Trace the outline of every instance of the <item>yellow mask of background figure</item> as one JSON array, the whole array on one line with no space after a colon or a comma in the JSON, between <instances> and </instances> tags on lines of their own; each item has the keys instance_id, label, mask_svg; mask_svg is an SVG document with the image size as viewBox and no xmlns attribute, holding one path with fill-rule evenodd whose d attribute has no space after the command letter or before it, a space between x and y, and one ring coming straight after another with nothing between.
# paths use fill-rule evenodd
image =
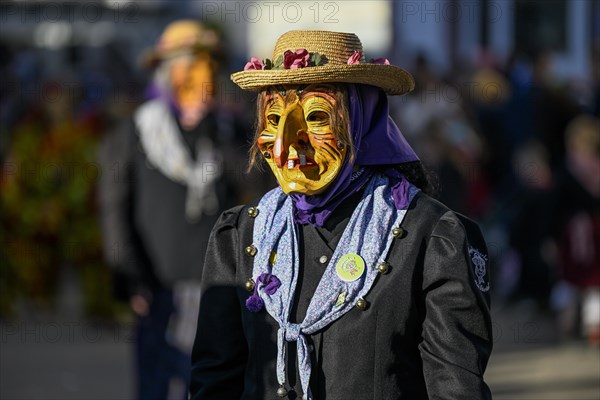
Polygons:
<instances>
[{"instance_id":1,"label":"yellow mask of background figure","mask_svg":"<svg viewBox=\"0 0 600 400\"><path fill-rule=\"evenodd\" d=\"M170 72L170 81L174 99L181 112L184 119L188 119L192 122L196 122L195 120L201 118L212 101L213 93L213 73L211 63L209 57L203 54L179 57L171 61Z\"/></svg>"},{"instance_id":2,"label":"yellow mask of background figure","mask_svg":"<svg viewBox=\"0 0 600 400\"><path fill-rule=\"evenodd\" d=\"M294 89L288 89L286 93L273 93L267 96L267 104L265 108L265 116L266 126L259 136L257 144L266 161L272 170L284 193L299 193L310 195L322 193L338 174L343 164L346 152L345 146L338 147L337 134L332 131L331 118L336 108L336 98L322 84L311 90L307 88L300 92Z\"/></svg>"}]
</instances>

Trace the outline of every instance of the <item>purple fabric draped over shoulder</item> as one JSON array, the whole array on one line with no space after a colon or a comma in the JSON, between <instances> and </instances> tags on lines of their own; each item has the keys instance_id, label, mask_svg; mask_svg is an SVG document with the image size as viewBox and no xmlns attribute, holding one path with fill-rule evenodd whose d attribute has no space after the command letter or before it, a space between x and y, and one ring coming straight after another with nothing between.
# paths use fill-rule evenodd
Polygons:
<instances>
[{"instance_id":1,"label":"purple fabric draped over shoulder","mask_svg":"<svg viewBox=\"0 0 600 400\"><path fill-rule=\"evenodd\" d=\"M354 163L346 159L337 177L331 185L324 193L310 196L302 194L291 194L294 205L294 218L297 223L322 226L330 215L341 202L361 189L369 180L375 172L375 166L392 165L420 160L389 115L389 108L386 94L381 89L372 86L355 84L346 84L349 100L350 123L351 135L355 153ZM393 179L393 193L396 206L400 208L406 203L407 195L407 182L394 170L390 167L385 173ZM356 170L356 166L362 167Z\"/></svg>"}]
</instances>

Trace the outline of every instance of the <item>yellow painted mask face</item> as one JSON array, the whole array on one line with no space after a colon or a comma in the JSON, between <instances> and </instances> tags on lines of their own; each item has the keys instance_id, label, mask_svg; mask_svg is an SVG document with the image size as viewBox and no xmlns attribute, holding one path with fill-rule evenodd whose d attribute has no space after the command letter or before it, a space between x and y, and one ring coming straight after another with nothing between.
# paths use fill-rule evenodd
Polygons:
<instances>
[{"instance_id":1,"label":"yellow painted mask face","mask_svg":"<svg viewBox=\"0 0 600 400\"><path fill-rule=\"evenodd\" d=\"M196 56L182 57L178 58L171 61L170 76L172 90L176 102L182 108L192 108L196 107L200 104L209 102L212 98L212 91L213 77L212 68L208 56L202 55L194 55Z\"/></svg>"},{"instance_id":2,"label":"yellow painted mask face","mask_svg":"<svg viewBox=\"0 0 600 400\"><path fill-rule=\"evenodd\" d=\"M322 193L335 178L341 169L346 153L346 147L338 144L336 132L332 132L331 117L336 108L336 100L332 86L320 84L310 86L300 91L288 87L285 92L275 92L268 95L264 114L266 125L258 139L257 145L285 193L299 193L310 195Z\"/></svg>"}]
</instances>

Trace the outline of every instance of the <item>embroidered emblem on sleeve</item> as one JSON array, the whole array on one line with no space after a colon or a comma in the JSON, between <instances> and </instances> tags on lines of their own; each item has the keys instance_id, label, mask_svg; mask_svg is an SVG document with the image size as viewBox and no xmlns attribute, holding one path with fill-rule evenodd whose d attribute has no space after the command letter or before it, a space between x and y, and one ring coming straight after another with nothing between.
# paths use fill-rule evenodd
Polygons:
<instances>
[{"instance_id":1,"label":"embroidered emblem on sleeve","mask_svg":"<svg viewBox=\"0 0 600 400\"><path fill-rule=\"evenodd\" d=\"M485 281L485 277L487 273L487 256L474 247L469 247L469 253L473 265L476 278L475 282L478 288L483 292L487 292L490 288L490 283Z\"/></svg>"}]
</instances>

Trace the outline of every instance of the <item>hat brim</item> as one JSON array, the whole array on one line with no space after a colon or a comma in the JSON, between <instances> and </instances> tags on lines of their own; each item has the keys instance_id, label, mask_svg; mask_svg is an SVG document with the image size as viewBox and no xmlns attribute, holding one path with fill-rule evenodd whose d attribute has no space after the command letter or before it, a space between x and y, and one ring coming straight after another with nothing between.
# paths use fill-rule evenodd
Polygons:
<instances>
[{"instance_id":1,"label":"hat brim","mask_svg":"<svg viewBox=\"0 0 600 400\"><path fill-rule=\"evenodd\" d=\"M172 59L178 56L192 54L204 53L210 55L214 59L218 59L218 53L214 49L203 46L195 46L188 48L178 49L163 51L153 50L149 50L143 53L140 58L139 63L141 67L150 69L154 68L162 62L166 60Z\"/></svg>"},{"instance_id":2,"label":"hat brim","mask_svg":"<svg viewBox=\"0 0 600 400\"><path fill-rule=\"evenodd\" d=\"M344 65L330 64L328 65L318 66L295 69L269 70L250 70L237 72L231 75L232 81L244 90L252 90L257 91L269 86L291 84L333 83L337 82L365 84L380 87L387 95L401 95L413 91L415 84L412 75L403 69L392 65L376 64L356 64Z\"/></svg>"}]
</instances>

